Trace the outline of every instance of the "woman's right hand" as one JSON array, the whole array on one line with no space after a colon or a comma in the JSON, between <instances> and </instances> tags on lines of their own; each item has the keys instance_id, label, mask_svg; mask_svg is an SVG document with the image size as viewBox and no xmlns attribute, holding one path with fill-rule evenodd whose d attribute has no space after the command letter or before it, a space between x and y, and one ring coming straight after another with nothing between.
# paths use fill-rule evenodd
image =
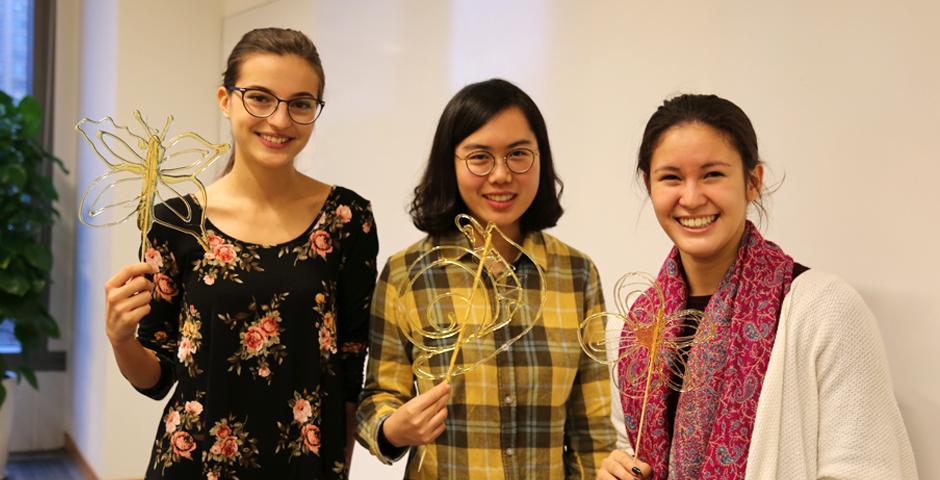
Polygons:
<instances>
[{"instance_id":1,"label":"woman's right hand","mask_svg":"<svg viewBox=\"0 0 940 480\"><path fill-rule=\"evenodd\" d=\"M413 398L399 408L383 422L382 428L385 438L394 446L398 448L428 444L434 441L445 429L444 421L448 415L446 406L452 389L448 383L442 382L429 390Z\"/></svg>"},{"instance_id":2,"label":"woman's right hand","mask_svg":"<svg viewBox=\"0 0 940 480\"><path fill-rule=\"evenodd\" d=\"M152 298L153 284L144 275L156 273L150 264L145 263L129 264L124 267L105 283L105 300L106 332L111 344L115 346L121 345L135 338L137 326L141 319L150 312L150 303Z\"/></svg>"},{"instance_id":3,"label":"woman's right hand","mask_svg":"<svg viewBox=\"0 0 940 480\"><path fill-rule=\"evenodd\" d=\"M652 468L647 464L639 460L634 458L622 450L615 450L603 461L600 467L597 471L596 480L633 480L638 479L647 480L652 478Z\"/></svg>"}]
</instances>

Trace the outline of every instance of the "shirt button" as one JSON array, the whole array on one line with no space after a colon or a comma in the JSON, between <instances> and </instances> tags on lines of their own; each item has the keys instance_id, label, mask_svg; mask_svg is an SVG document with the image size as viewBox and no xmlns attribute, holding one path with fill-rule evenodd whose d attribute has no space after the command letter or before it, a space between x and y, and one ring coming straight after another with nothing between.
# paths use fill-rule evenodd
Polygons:
<instances>
[{"instance_id":1,"label":"shirt button","mask_svg":"<svg viewBox=\"0 0 940 480\"><path fill-rule=\"evenodd\" d=\"M511 405L513 402L513 397L509 395L508 395L504 397L504 403L507 405Z\"/></svg>"},{"instance_id":2,"label":"shirt button","mask_svg":"<svg viewBox=\"0 0 940 480\"><path fill-rule=\"evenodd\" d=\"M513 456L514 452L513 448L508 448L505 450L505 454L508 456Z\"/></svg>"}]
</instances>

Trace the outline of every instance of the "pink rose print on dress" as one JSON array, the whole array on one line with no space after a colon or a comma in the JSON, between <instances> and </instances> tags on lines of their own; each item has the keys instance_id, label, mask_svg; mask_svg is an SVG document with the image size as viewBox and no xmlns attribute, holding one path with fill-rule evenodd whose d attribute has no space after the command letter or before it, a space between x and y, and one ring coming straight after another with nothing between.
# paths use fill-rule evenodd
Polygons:
<instances>
[{"instance_id":1,"label":"pink rose print on dress","mask_svg":"<svg viewBox=\"0 0 940 480\"><path fill-rule=\"evenodd\" d=\"M224 243L224 239L217 235L209 234L208 237L208 241L210 248L214 251L220 246Z\"/></svg>"},{"instance_id":2,"label":"pink rose print on dress","mask_svg":"<svg viewBox=\"0 0 940 480\"><path fill-rule=\"evenodd\" d=\"M276 318L272 316L266 316L259 321L259 326L262 331L266 337L271 337L277 335L279 331L278 322Z\"/></svg>"},{"instance_id":3,"label":"pink rose print on dress","mask_svg":"<svg viewBox=\"0 0 940 480\"><path fill-rule=\"evenodd\" d=\"M158 271L163 268L163 261L162 256L159 251L151 247L145 253L145 261L154 268Z\"/></svg>"},{"instance_id":4,"label":"pink rose print on dress","mask_svg":"<svg viewBox=\"0 0 940 480\"><path fill-rule=\"evenodd\" d=\"M201 414L203 410L203 407L201 403L197 401L189 401L185 403L185 410L186 412L197 416Z\"/></svg>"},{"instance_id":5,"label":"pink rose print on dress","mask_svg":"<svg viewBox=\"0 0 940 480\"><path fill-rule=\"evenodd\" d=\"M202 432L202 424L199 417L203 409L200 400L202 393L196 392L195 399L184 403L174 402L165 415L163 419L165 430L157 440L154 452L154 466L162 465L164 469L184 459L192 460L192 453L196 448L196 443L191 432Z\"/></svg>"},{"instance_id":6,"label":"pink rose print on dress","mask_svg":"<svg viewBox=\"0 0 940 480\"><path fill-rule=\"evenodd\" d=\"M259 453L256 439L250 437L243 422L236 421L235 417L230 416L217 422L208 432L215 437L215 441L206 453L204 451L202 458L206 471L210 472L218 478L235 478L237 474L236 465L245 468L259 468L257 460Z\"/></svg>"},{"instance_id":7,"label":"pink rose print on dress","mask_svg":"<svg viewBox=\"0 0 940 480\"><path fill-rule=\"evenodd\" d=\"M318 389L311 393L306 390L302 392L295 392L292 400L288 401L288 405L292 411L293 421L286 424L279 421L277 425L280 432L280 437L275 448L275 452L285 451L289 452L291 457L297 457L310 454L319 455L319 450L321 445L319 424L321 420L320 394Z\"/></svg>"},{"instance_id":8,"label":"pink rose print on dress","mask_svg":"<svg viewBox=\"0 0 940 480\"><path fill-rule=\"evenodd\" d=\"M303 427L301 432L303 438L304 444L308 449L311 452L318 455L320 446L320 438L319 429L316 425L308 424Z\"/></svg>"},{"instance_id":9,"label":"pink rose print on dress","mask_svg":"<svg viewBox=\"0 0 940 480\"><path fill-rule=\"evenodd\" d=\"M175 432L181 421L181 416L177 410L170 410L165 417L164 424L165 422L165 429L167 433L171 433Z\"/></svg>"},{"instance_id":10,"label":"pink rose print on dress","mask_svg":"<svg viewBox=\"0 0 940 480\"><path fill-rule=\"evenodd\" d=\"M192 459L191 453L196 447L195 443L191 435L184 431L176 431L171 438L171 445L175 454L188 459Z\"/></svg>"},{"instance_id":11,"label":"pink rose print on dress","mask_svg":"<svg viewBox=\"0 0 940 480\"><path fill-rule=\"evenodd\" d=\"M230 281L241 284L240 272L264 271L259 264L260 258L256 245L244 245L228 241L211 230L207 230L208 242L210 251L203 253L202 258L193 263L193 270L197 278L201 278L205 285L213 285L218 281Z\"/></svg>"},{"instance_id":12,"label":"pink rose print on dress","mask_svg":"<svg viewBox=\"0 0 940 480\"><path fill-rule=\"evenodd\" d=\"M300 399L295 402L293 406L293 413L294 421L300 424L304 423L309 419L313 412L310 403L306 400Z\"/></svg>"},{"instance_id":13,"label":"pink rose print on dress","mask_svg":"<svg viewBox=\"0 0 940 480\"><path fill-rule=\"evenodd\" d=\"M240 348L227 359L230 363L229 371L233 371L238 375L242 374L243 369L247 369L254 377L264 379L270 386L272 377L276 370L272 367L282 364L287 355L286 346L280 342L281 320L279 305L287 299L289 293L285 292L274 295L269 304L260 304L253 300L249 307L249 312L228 313L219 315L219 319L230 328L239 332Z\"/></svg>"},{"instance_id":14,"label":"pink rose print on dress","mask_svg":"<svg viewBox=\"0 0 940 480\"><path fill-rule=\"evenodd\" d=\"M178 294L178 290L174 281L168 276L162 273L154 273L155 295L159 298L166 301L171 301Z\"/></svg>"},{"instance_id":15,"label":"pink rose print on dress","mask_svg":"<svg viewBox=\"0 0 940 480\"><path fill-rule=\"evenodd\" d=\"M336 353L337 350L333 336L327 329L321 329L319 333L319 342L321 351L324 352Z\"/></svg>"},{"instance_id":16,"label":"pink rose print on dress","mask_svg":"<svg viewBox=\"0 0 940 480\"><path fill-rule=\"evenodd\" d=\"M220 263L225 264L230 264L234 262L237 257L234 247L230 244L222 244L214 249L214 253L215 257Z\"/></svg>"},{"instance_id":17,"label":"pink rose print on dress","mask_svg":"<svg viewBox=\"0 0 940 480\"><path fill-rule=\"evenodd\" d=\"M223 439L219 442L220 446L220 451L222 456L229 459L234 458L238 451L238 444L236 438L232 436L230 436Z\"/></svg>"},{"instance_id":18,"label":"pink rose print on dress","mask_svg":"<svg viewBox=\"0 0 940 480\"><path fill-rule=\"evenodd\" d=\"M310 246L314 253L325 259L327 254L333 252L332 239L327 231L321 230L316 230L311 235L309 239Z\"/></svg>"},{"instance_id":19,"label":"pink rose print on dress","mask_svg":"<svg viewBox=\"0 0 940 480\"><path fill-rule=\"evenodd\" d=\"M191 360L193 355L196 351L196 345L191 339L187 337L183 337L180 341L177 356L180 361L185 363Z\"/></svg>"},{"instance_id":20,"label":"pink rose print on dress","mask_svg":"<svg viewBox=\"0 0 940 480\"><path fill-rule=\"evenodd\" d=\"M352 212L348 205L341 205L336 208L335 213L338 219L343 223L347 223L351 220L352 216Z\"/></svg>"},{"instance_id":21,"label":"pink rose print on dress","mask_svg":"<svg viewBox=\"0 0 940 480\"><path fill-rule=\"evenodd\" d=\"M252 355L256 354L261 351L265 341L265 335L262 329L256 326L251 326L243 333L243 343L246 348L248 353Z\"/></svg>"}]
</instances>

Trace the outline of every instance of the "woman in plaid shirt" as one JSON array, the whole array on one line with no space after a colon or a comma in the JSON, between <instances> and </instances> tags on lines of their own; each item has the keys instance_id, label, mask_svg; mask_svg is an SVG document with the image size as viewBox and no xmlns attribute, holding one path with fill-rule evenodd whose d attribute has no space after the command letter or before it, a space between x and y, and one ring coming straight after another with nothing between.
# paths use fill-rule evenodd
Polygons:
<instances>
[{"instance_id":1,"label":"woman in plaid shirt","mask_svg":"<svg viewBox=\"0 0 940 480\"><path fill-rule=\"evenodd\" d=\"M373 298L370 349L366 380L358 413L357 439L387 465L401 458L413 446L408 465L406 478L594 478L596 468L614 446L615 436L610 420L609 371L583 354L576 335L580 321L588 315L603 311L603 296L597 271L590 258L541 230L554 226L563 211L558 201L562 185L555 173L544 119L531 98L509 82L495 79L466 86L447 104L440 118L426 169L411 206L412 221L429 236L389 258L380 278ZM530 255L523 255L507 241L494 234L493 247L512 264L520 278L542 267L547 294L541 318L533 319L534 327L506 350L447 384L416 378L413 372L414 348L402 334L397 319L398 289L414 260L437 245L470 244L455 227L454 218L459 213L468 213L483 224L492 222ZM505 341L513 333L497 331L493 342ZM421 450L427 451L419 470Z\"/></svg>"}]
</instances>

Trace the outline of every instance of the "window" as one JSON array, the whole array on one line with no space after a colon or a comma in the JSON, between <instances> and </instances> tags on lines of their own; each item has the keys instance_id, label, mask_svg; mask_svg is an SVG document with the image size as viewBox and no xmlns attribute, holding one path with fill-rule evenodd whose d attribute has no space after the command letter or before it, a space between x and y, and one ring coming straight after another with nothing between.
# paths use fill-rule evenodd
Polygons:
<instances>
[{"instance_id":1,"label":"window","mask_svg":"<svg viewBox=\"0 0 940 480\"><path fill-rule=\"evenodd\" d=\"M51 120L54 42L54 0L0 0L0 88L16 100L28 95L37 98L45 113L40 141L48 148L52 138ZM58 351L48 351L47 341L43 341L30 357L30 365L36 370L65 370L65 353ZM0 325L0 354L4 355L9 365L17 363L20 347L14 335L11 322L3 321ZM50 244L50 229L46 228L40 240ZM47 165L47 174L52 175L51 165ZM48 290L45 299L48 306Z\"/></svg>"},{"instance_id":2,"label":"window","mask_svg":"<svg viewBox=\"0 0 940 480\"><path fill-rule=\"evenodd\" d=\"M0 89L17 100L32 92L32 54L34 17L33 12L33 0L4 0L0 5Z\"/></svg>"}]
</instances>

